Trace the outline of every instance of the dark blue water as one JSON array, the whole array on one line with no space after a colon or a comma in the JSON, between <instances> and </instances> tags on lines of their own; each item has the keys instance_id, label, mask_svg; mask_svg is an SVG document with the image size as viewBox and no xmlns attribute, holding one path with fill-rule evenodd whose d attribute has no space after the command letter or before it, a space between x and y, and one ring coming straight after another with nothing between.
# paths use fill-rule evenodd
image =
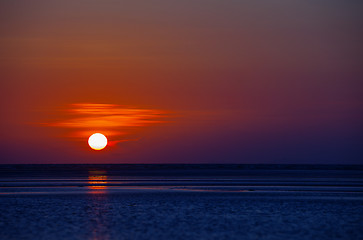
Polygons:
<instances>
[{"instance_id":1,"label":"dark blue water","mask_svg":"<svg viewBox=\"0 0 363 240\"><path fill-rule=\"evenodd\" d=\"M363 239L363 166L315 165L181 165L0 165L0 239Z\"/></svg>"}]
</instances>

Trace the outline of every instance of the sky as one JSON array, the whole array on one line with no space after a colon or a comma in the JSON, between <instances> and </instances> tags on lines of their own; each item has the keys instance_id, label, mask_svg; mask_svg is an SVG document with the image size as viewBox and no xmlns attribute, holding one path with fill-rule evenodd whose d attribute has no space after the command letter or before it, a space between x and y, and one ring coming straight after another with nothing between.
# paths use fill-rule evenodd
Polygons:
<instances>
[{"instance_id":1,"label":"sky","mask_svg":"<svg viewBox=\"0 0 363 240\"><path fill-rule=\"evenodd\" d=\"M235 0L132 0L128 1L104 0L16 0L12 1L0 0L0 163L202 163L281 164L363 164L363 100L362 87L363 73L363 1L346 1L330 0L301 1L289 0L274 1L266 0L247 1ZM86 140L94 132L105 133L110 143L104 150L96 151L89 148Z\"/></svg>"}]
</instances>

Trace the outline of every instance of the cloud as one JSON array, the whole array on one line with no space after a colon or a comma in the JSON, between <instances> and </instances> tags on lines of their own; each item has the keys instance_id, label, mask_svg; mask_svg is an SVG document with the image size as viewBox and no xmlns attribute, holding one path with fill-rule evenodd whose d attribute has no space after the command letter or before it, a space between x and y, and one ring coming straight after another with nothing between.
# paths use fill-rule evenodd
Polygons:
<instances>
[{"instance_id":1,"label":"cloud","mask_svg":"<svg viewBox=\"0 0 363 240\"><path fill-rule=\"evenodd\" d=\"M108 136L113 136L115 141L124 141L132 135L134 137L135 133L140 131L143 127L170 122L172 113L170 111L154 109L139 108L114 104L84 103L79 103L75 104L71 104L66 110L62 110L58 120L44 123L45 126L61 128L68 130L67 137L82 139L89 136L95 132L101 132Z\"/></svg>"}]
</instances>

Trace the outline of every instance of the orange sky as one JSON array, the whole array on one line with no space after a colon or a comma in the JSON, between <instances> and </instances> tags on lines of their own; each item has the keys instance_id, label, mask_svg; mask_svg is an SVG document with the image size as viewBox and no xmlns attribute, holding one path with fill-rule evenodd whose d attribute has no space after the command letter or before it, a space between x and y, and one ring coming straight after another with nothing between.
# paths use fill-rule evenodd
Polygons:
<instances>
[{"instance_id":1,"label":"orange sky","mask_svg":"<svg viewBox=\"0 0 363 240\"><path fill-rule=\"evenodd\" d=\"M199 163L361 163L362 107L363 48L362 19L363 4L358 1L301 2L283 1L209 1L205 0L181 1L94 1L68 0L62 1L42 0L28 1L0 1L0 66L1 116L0 163L174 163L178 162ZM104 130L117 144L95 155L87 146L87 135L93 131ZM113 112L93 114L85 111L85 104L107 104ZM124 113L128 109L137 113Z\"/></svg>"}]
</instances>

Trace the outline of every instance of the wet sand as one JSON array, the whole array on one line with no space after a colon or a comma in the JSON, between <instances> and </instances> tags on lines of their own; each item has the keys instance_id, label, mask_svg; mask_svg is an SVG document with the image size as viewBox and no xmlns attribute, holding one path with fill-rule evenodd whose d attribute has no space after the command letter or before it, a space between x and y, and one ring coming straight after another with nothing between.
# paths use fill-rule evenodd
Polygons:
<instances>
[{"instance_id":1,"label":"wet sand","mask_svg":"<svg viewBox=\"0 0 363 240\"><path fill-rule=\"evenodd\" d=\"M332 198L322 196L318 198L313 194L302 199L294 194L287 195L258 195L251 193L247 196L240 193L212 192L199 192L127 191L118 193L60 194L53 194L7 195L0 198L1 210L0 219L0 239L330 239L363 239L363 201L354 198L346 199L338 197Z\"/></svg>"}]
</instances>

